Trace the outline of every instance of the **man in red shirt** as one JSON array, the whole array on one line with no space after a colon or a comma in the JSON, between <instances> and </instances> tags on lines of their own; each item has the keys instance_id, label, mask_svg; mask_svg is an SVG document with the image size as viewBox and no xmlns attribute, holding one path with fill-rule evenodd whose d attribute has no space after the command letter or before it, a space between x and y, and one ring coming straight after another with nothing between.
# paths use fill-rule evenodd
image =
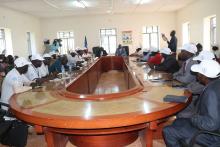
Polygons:
<instances>
[{"instance_id":1,"label":"man in red shirt","mask_svg":"<svg viewBox=\"0 0 220 147\"><path fill-rule=\"evenodd\" d=\"M151 54L149 60L148 58L148 63L152 64L157 65L161 64L162 58L163 58L161 54L160 54L158 49L156 48L151 48Z\"/></svg>"}]
</instances>

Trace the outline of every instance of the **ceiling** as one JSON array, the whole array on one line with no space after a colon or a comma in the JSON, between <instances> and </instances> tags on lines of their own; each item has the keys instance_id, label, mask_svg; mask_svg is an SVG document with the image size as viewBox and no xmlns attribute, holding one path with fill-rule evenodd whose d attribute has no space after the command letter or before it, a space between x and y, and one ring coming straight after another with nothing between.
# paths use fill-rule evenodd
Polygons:
<instances>
[{"instance_id":1,"label":"ceiling","mask_svg":"<svg viewBox=\"0 0 220 147\"><path fill-rule=\"evenodd\" d=\"M75 7L72 2L77 0L0 0L0 6L7 7L16 10L24 12L35 16L43 18L52 17L57 17L77 15L81 15L102 14L119 14L128 13L133 14L131 13L156 12L162 12L175 11L184 7L197 0L81 0L86 6L86 8L83 8ZM148 2L146 3L143 2Z\"/></svg>"}]
</instances>

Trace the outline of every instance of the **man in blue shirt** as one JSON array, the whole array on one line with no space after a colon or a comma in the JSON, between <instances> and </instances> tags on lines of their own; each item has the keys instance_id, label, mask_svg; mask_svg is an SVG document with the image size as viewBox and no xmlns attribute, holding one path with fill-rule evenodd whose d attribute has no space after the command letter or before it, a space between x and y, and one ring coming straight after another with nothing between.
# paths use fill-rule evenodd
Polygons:
<instances>
[{"instance_id":1,"label":"man in blue shirt","mask_svg":"<svg viewBox=\"0 0 220 147\"><path fill-rule=\"evenodd\" d=\"M66 69L68 68L67 63L68 61L66 56L64 55L62 56L55 61L49 68L49 72L51 73L55 73L55 74L63 72L62 71L62 66L65 70Z\"/></svg>"},{"instance_id":2,"label":"man in blue shirt","mask_svg":"<svg viewBox=\"0 0 220 147\"><path fill-rule=\"evenodd\" d=\"M127 54L125 50L120 43L118 47L116 50L115 56L123 56L123 57L127 56Z\"/></svg>"}]
</instances>

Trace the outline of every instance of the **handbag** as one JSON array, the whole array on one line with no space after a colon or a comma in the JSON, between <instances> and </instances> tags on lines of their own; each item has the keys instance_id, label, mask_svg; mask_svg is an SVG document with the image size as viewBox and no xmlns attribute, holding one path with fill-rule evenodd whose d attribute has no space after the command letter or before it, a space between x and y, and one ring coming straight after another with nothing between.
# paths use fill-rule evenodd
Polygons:
<instances>
[{"instance_id":1,"label":"handbag","mask_svg":"<svg viewBox=\"0 0 220 147\"><path fill-rule=\"evenodd\" d=\"M18 120L11 120L9 121L5 121L5 123L0 123L0 125L6 125L5 126L4 130L2 130L3 134L1 136L0 140L3 145L13 146L18 147L25 147L27 143L28 129L28 125ZM2 126L0 127L3 128Z\"/></svg>"},{"instance_id":2,"label":"handbag","mask_svg":"<svg viewBox=\"0 0 220 147\"><path fill-rule=\"evenodd\" d=\"M0 125L0 143L2 139L11 127L12 123L12 121L9 121L1 120Z\"/></svg>"}]
</instances>

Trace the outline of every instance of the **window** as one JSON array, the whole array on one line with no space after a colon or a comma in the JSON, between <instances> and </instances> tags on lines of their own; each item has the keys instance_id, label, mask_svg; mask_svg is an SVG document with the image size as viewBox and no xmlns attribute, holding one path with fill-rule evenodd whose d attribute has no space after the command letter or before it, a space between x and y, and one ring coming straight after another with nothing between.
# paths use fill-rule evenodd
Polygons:
<instances>
[{"instance_id":1,"label":"window","mask_svg":"<svg viewBox=\"0 0 220 147\"><path fill-rule=\"evenodd\" d=\"M27 43L29 55L33 55L36 54L36 45L34 33L30 32L27 32Z\"/></svg>"},{"instance_id":2,"label":"window","mask_svg":"<svg viewBox=\"0 0 220 147\"><path fill-rule=\"evenodd\" d=\"M7 28L0 28L0 52L1 54L4 50L5 52L5 54L8 55L13 55L12 43L11 34L11 30Z\"/></svg>"},{"instance_id":3,"label":"window","mask_svg":"<svg viewBox=\"0 0 220 147\"><path fill-rule=\"evenodd\" d=\"M216 16L212 17L210 19L210 40L212 45L216 44L217 43L216 40Z\"/></svg>"},{"instance_id":4,"label":"window","mask_svg":"<svg viewBox=\"0 0 220 147\"><path fill-rule=\"evenodd\" d=\"M115 53L117 46L117 36L116 29L100 29L100 30L101 46L110 54L115 54Z\"/></svg>"},{"instance_id":5,"label":"window","mask_svg":"<svg viewBox=\"0 0 220 147\"><path fill-rule=\"evenodd\" d=\"M74 34L71 30L70 32L68 31L61 31L57 33L58 39L61 39L62 40L61 45L62 43L62 47L60 47L59 52L62 54L67 54L69 50L75 49L74 48Z\"/></svg>"},{"instance_id":6,"label":"window","mask_svg":"<svg viewBox=\"0 0 220 147\"><path fill-rule=\"evenodd\" d=\"M6 50L6 46L5 33L4 29L0 29L0 52L1 54L3 50Z\"/></svg>"},{"instance_id":7,"label":"window","mask_svg":"<svg viewBox=\"0 0 220 147\"><path fill-rule=\"evenodd\" d=\"M204 35L203 33L204 49L206 50L210 50L212 45L217 43L216 32L216 25L217 27L216 20L216 15L211 15L213 16L209 16L205 18L204 19Z\"/></svg>"},{"instance_id":8,"label":"window","mask_svg":"<svg viewBox=\"0 0 220 147\"><path fill-rule=\"evenodd\" d=\"M157 26L152 26L148 27L143 27L143 31L142 35L143 39L143 44L142 44L144 49L148 49L152 47L158 48L159 50L159 27Z\"/></svg>"},{"instance_id":9,"label":"window","mask_svg":"<svg viewBox=\"0 0 220 147\"><path fill-rule=\"evenodd\" d=\"M183 24L182 27L182 33L183 37L182 35L183 39L183 43L182 41L183 45L187 43L190 43L190 24L191 23L187 22Z\"/></svg>"}]
</instances>

